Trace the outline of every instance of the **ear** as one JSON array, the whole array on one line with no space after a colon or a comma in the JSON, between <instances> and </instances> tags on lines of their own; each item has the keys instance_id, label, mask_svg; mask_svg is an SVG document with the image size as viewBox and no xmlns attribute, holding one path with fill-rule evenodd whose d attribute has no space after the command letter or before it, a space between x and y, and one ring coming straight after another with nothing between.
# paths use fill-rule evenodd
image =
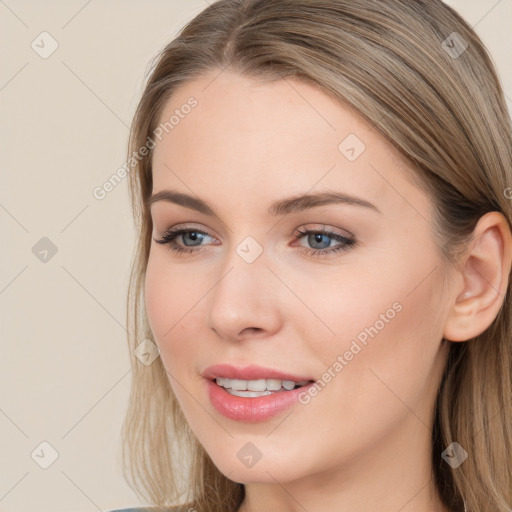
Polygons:
<instances>
[{"instance_id":1,"label":"ear","mask_svg":"<svg viewBox=\"0 0 512 512\"><path fill-rule=\"evenodd\" d=\"M456 342L469 340L484 332L492 323L500 311L507 290L512 258L512 235L506 218L500 212L490 212L480 218L473 232L473 237L460 261L459 277L460 284L456 287L454 299L451 309L446 321L443 336L447 340Z\"/></svg>"}]
</instances>

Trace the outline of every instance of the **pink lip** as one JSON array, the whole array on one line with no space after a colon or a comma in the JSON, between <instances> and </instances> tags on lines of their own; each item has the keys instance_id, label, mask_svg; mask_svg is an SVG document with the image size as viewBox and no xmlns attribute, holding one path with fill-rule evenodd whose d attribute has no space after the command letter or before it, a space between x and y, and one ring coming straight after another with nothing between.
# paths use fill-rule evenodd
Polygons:
<instances>
[{"instance_id":1,"label":"pink lip","mask_svg":"<svg viewBox=\"0 0 512 512\"><path fill-rule=\"evenodd\" d=\"M314 380L313 377L307 376L299 376L282 372L268 368L255 365L251 365L243 367L238 367L228 364L219 364L208 367L201 375L207 379L212 380L218 377L243 380L271 379L286 380L290 380L295 382L299 382L305 380Z\"/></svg>"},{"instance_id":2,"label":"pink lip","mask_svg":"<svg viewBox=\"0 0 512 512\"><path fill-rule=\"evenodd\" d=\"M233 420L249 422L261 422L280 414L293 405L297 403L300 394L307 391L309 387L315 384L314 382L293 390L276 392L269 395L254 398L233 396L215 382L216 377L245 380L268 379L291 380L297 382L315 379L288 374L267 368L259 367L254 365L241 368L237 368L228 364L210 366L201 375L206 378L207 393L214 408L222 415Z\"/></svg>"}]
</instances>

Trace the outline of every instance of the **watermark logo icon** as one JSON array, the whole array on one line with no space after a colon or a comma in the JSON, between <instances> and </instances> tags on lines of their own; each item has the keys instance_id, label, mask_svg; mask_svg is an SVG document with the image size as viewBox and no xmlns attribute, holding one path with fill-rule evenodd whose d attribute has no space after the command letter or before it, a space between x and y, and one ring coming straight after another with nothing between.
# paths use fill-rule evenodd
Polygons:
<instances>
[{"instance_id":1,"label":"watermark logo icon","mask_svg":"<svg viewBox=\"0 0 512 512\"><path fill-rule=\"evenodd\" d=\"M458 468L467 458L468 454L461 445L456 442L452 442L441 454L442 458L454 469Z\"/></svg>"},{"instance_id":2,"label":"watermark logo icon","mask_svg":"<svg viewBox=\"0 0 512 512\"><path fill-rule=\"evenodd\" d=\"M32 248L32 252L41 262L46 263L57 253L57 247L50 239L46 237L42 237Z\"/></svg>"},{"instance_id":3,"label":"watermark logo icon","mask_svg":"<svg viewBox=\"0 0 512 512\"><path fill-rule=\"evenodd\" d=\"M262 454L260 450L252 443L248 441L237 453L237 457L246 467L251 468L262 458Z\"/></svg>"},{"instance_id":4,"label":"watermark logo icon","mask_svg":"<svg viewBox=\"0 0 512 512\"><path fill-rule=\"evenodd\" d=\"M59 45L56 39L52 35L45 31L43 31L33 40L31 44L31 48L43 59L47 59L58 49Z\"/></svg>"},{"instance_id":5,"label":"watermark logo icon","mask_svg":"<svg viewBox=\"0 0 512 512\"><path fill-rule=\"evenodd\" d=\"M442 43L442 47L447 54L454 59L456 59L465 52L469 45L467 41L457 32L452 32Z\"/></svg>"},{"instance_id":6,"label":"watermark logo icon","mask_svg":"<svg viewBox=\"0 0 512 512\"><path fill-rule=\"evenodd\" d=\"M249 264L253 262L262 254L263 250L262 246L251 236L247 236L237 247L236 250L237 254Z\"/></svg>"},{"instance_id":7,"label":"watermark logo icon","mask_svg":"<svg viewBox=\"0 0 512 512\"><path fill-rule=\"evenodd\" d=\"M144 339L134 350L134 354L140 362L146 366L150 365L160 356L159 350L156 344L148 339Z\"/></svg>"},{"instance_id":8,"label":"watermark logo icon","mask_svg":"<svg viewBox=\"0 0 512 512\"><path fill-rule=\"evenodd\" d=\"M351 163L358 159L361 154L365 151L366 147L364 143L354 134L350 134L339 144L338 149Z\"/></svg>"},{"instance_id":9,"label":"watermark logo icon","mask_svg":"<svg viewBox=\"0 0 512 512\"><path fill-rule=\"evenodd\" d=\"M50 467L57 459L59 455L57 451L49 442L43 441L31 452L31 457L42 469L46 469Z\"/></svg>"}]
</instances>

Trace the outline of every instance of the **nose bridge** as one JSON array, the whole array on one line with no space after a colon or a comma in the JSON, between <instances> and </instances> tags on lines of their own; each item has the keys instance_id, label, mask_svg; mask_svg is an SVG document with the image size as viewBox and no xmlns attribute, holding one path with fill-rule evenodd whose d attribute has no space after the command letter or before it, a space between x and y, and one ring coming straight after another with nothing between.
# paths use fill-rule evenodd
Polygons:
<instances>
[{"instance_id":1,"label":"nose bridge","mask_svg":"<svg viewBox=\"0 0 512 512\"><path fill-rule=\"evenodd\" d=\"M270 272L267 267L267 259L262 246L252 237L247 237L231 250L231 254L227 256L223 266L223 271L213 290L216 304L223 302L232 303L231 308L239 304L238 308L255 307L260 301L260 295L263 291Z\"/></svg>"},{"instance_id":2,"label":"nose bridge","mask_svg":"<svg viewBox=\"0 0 512 512\"><path fill-rule=\"evenodd\" d=\"M262 246L255 238L248 236L234 248L224 263L222 272L215 284L210 298L208 320L209 326L225 337L236 338L244 329L249 328L268 330L274 329L279 307L275 295L271 293L271 288L278 284L271 282L277 280L267 267L268 260Z\"/></svg>"}]
</instances>

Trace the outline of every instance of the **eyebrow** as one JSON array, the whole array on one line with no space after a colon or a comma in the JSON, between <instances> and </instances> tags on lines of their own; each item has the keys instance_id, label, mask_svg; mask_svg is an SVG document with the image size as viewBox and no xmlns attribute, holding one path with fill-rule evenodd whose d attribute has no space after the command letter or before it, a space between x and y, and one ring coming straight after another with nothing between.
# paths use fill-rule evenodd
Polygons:
<instances>
[{"instance_id":1,"label":"eyebrow","mask_svg":"<svg viewBox=\"0 0 512 512\"><path fill-rule=\"evenodd\" d=\"M367 208L375 211L381 213L379 209L373 204L359 197L334 191L326 191L317 193L312 193L296 196L273 202L268 209L268 215L273 216L285 215L291 213L303 211L319 206L334 204L344 204L357 206ZM202 200L187 194L171 190L165 189L154 194L145 202L147 209L153 204L160 201L176 204L199 212L205 215L219 217L212 207Z\"/></svg>"}]
</instances>

